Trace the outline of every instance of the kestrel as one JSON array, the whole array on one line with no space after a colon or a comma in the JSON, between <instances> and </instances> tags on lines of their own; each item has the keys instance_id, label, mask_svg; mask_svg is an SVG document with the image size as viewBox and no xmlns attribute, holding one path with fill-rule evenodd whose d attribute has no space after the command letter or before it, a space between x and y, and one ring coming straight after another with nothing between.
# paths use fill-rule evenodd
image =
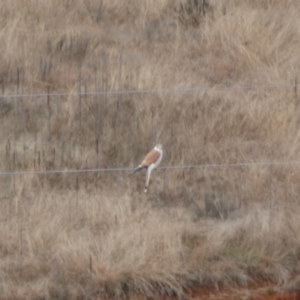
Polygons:
<instances>
[{"instance_id":1,"label":"kestrel","mask_svg":"<svg viewBox=\"0 0 300 300\"><path fill-rule=\"evenodd\" d=\"M143 161L141 163L130 175L130 176L143 169L147 169L146 180L145 185L144 192L147 193L150 177L152 171L161 163L163 155L163 151L162 146L161 144L157 144L145 157Z\"/></svg>"}]
</instances>

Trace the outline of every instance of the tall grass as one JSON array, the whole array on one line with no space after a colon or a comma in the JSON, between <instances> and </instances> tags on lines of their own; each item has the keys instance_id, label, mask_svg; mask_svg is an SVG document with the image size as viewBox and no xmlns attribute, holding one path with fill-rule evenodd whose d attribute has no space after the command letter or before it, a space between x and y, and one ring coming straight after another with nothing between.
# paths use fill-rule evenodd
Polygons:
<instances>
[{"instance_id":1,"label":"tall grass","mask_svg":"<svg viewBox=\"0 0 300 300\"><path fill-rule=\"evenodd\" d=\"M46 192L31 198L16 197L14 203L3 200L1 204L1 218L3 225L1 229L1 260L2 278L0 287L3 298L65 298L93 294L120 296L130 291L153 295L164 293L182 295L184 289L190 288L196 284L241 284L245 286L254 279L271 280L279 284L287 283L293 274L298 271L297 262L299 243L297 232L299 225L297 214L299 209L298 205L279 205L272 207L257 205L242 210L236 218L219 219L203 218L195 219L195 211L191 205L178 204L174 206L151 201L142 197L133 197L128 194L121 196L115 195L111 197L103 194L90 194L84 191L76 192L68 191L59 195Z\"/></svg>"},{"instance_id":2,"label":"tall grass","mask_svg":"<svg viewBox=\"0 0 300 300\"><path fill-rule=\"evenodd\" d=\"M162 166L289 161L299 161L299 98L297 85L299 74L299 5L297 1L205 1L205 13L200 6L204 1L149 1L145 4L135 0L124 3L117 1L30 1L2 1L0 5L1 40L0 73L0 140L0 165L2 171L45 171L70 169L121 168L134 167L155 143L161 142L165 150ZM161 293L182 296L188 288L201 284L241 284L246 286L253 280L270 280L288 287L298 271L299 241L299 166L287 165L158 170L153 174L149 194L143 195L143 173L129 179L126 172L57 174L34 174L1 176L0 297L20 299L122 296L132 292L153 296ZM144 93L110 93L110 91L144 90ZM40 93L49 95L23 96Z\"/></svg>"}]
</instances>

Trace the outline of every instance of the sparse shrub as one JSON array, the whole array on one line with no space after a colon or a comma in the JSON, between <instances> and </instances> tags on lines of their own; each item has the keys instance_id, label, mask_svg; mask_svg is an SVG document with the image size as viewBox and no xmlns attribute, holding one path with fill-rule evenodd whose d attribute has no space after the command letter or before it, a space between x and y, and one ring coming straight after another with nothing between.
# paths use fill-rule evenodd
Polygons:
<instances>
[{"instance_id":1,"label":"sparse shrub","mask_svg":"<svg viewBox=\"0 0 300 300\"><path fill-rule=\"evenodd\" d=\"M0 117L2 117L9 113L12 109L13 107L12 103L8 101L4 98L1 98L0 96Z\"/></svg>"},{"instance_id":2,"label":"sparse shrub","mask_svg":"<svg viewBox=\"0 0 300 300\"><path fill-rule=\"evenodd\" d=\"M43 81L46 80L47 76L50 74L52 67L53 66L51 57L41 57L40 60L40 74Z\"/></svg>"},{"instance_id":3,"label":"sparse shrub","mask_svg":"<svg viewBox=\"0 0 300 300\"><path fill-rule=\"evenodd\" d=\"M98 22L101 20L103 12L103 2L102 0L98 2L99 1L93 1L89 0L84 2L87 10L92 20L96 21L94 22Z\"/></svg>"},{"instance_id":4,"label":"sparse shrub","mask_svg":"<svg viewBox=\"0 0 300 300\"><path fill-rule=\"evenodd\" d=\"M63 60L70 60L77 61L80 66L84 60L86 56L90 40L88 36L83 33L79 32L73 32L70 34L63 33L59 38L55 39L48 39L45 47L47 55L57 55ZM44 64L48 65L48 61L45 61Z\"/></svg>"},{"instance_id":5,"label":"sparse shrub","mask_svg":"<svg viewBox=\"0 0 300 300\"><path fill-rule=\"evenodd\" d=\"M202 18L204 17L211 6L209 3L209 0L188 0L184 3L180 3L179 7L177 10L177 14L180 24L186 27L198 27L200 24Z\"/></svg>"},{"instance_id":6,"label":"sparse shrub","mask_svg":"<svg viewBox=\"0 0 300 300\"><path fill-rule=\"evenodd\" d=\"M214 218L225 219L227 219L228 218L229 208L228 204L225 201L220 195L212 194L214 195L206 195L205 200L205 210L207 215Z\"/></svg>"}]
</instances>

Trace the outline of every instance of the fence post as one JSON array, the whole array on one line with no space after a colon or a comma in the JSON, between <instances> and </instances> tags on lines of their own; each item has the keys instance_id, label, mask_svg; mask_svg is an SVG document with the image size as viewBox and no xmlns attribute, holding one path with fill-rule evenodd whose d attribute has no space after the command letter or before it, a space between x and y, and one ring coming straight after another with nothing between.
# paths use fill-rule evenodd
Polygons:
<instances>
[{"instance_id":1,"label":"fence post","mask_svg":"<svg viewBox=\"0 0 300 300\"><path fill-rule=\"evenodd\" d=\"M22 203L20 203L20 201L21 198L17 200L17 207L18 225L18 263L21 272L22 270L22 265L23 247L23 216Z\"/></svg>"},{"instance_id":2,"label":"fence post","mask_svg":"<svg viewBox=\"0 0 300 300\"><path fill-rule=\"evenodd\" d=\"M269 173L270 179L269 177L270 185L270 208L272 209L274 206L275 198L274 200L273 184L274 168L274 166L272 165L268 168L270 168Z\"/></svg>"},{"instance_id":3,"label":"fence post","mask_svg":"<svg viewBox=\"0 0 300 300\"><path fill-rule=\"evenodd\" d=\"M81 88L82 81L81 76L81 65L79 68L78 88L78 93L79 109L79 127L81 130L82 124L82 115L81 108L82 106L81 99L82 101Z\"/></svg>"},{"instance_id":4,"label":"fence post","mask_svg":"<svg viewBox=\"0 0 300 300\"><path fill-rule=\"evenodd\" d=\"M51 111L50 96L50 88L48 85L47 92L47 99L48 115L48 140L52 139L51 138L51 117L52 113Z\"/></svg>"}]
</instances>

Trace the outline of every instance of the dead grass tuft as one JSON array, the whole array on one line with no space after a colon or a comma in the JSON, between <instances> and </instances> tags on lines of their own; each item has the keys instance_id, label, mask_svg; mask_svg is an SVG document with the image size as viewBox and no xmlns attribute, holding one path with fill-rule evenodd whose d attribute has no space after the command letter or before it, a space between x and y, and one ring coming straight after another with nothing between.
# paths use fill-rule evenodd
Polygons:
<instances>
[{"instance_id":1,"label":"dead grass tuft","mask_svg":"<svg viewBox=\"0 0 300 300\"><path fill-rule=\"evenodd\" d=\"M238 217L219 220L202 218L195 222L193 218L194 211L192 206L173 209L163 208L140 197L133 197L126 195L115 197L94 195L81 191L75 196L70 193L59 197L57 193L38 194L32 199L17 199L16 205L11 208L11 217L6 221L1 233L3 278L0 288L7 298L17 297L16 293L30 295L41 294L61 298L82 294L96 293L120 296L131 291L152 295L164 293L182 295L183 289L199 283L230 284L239 283L245 285L249 284L253 278L273 281L277 283L287 283L292 274L298 270L297 257L299 242L295 235L300 222L294 213L300 209L295 205L293 211L282 206L271 208L258 205L244 209ZM9 209L9 202L2 202L1 219ZM15 283L15 290L10 289L10 283ZM23 290L26 283L27 289Z\"/></svg>"}]
</instances>

